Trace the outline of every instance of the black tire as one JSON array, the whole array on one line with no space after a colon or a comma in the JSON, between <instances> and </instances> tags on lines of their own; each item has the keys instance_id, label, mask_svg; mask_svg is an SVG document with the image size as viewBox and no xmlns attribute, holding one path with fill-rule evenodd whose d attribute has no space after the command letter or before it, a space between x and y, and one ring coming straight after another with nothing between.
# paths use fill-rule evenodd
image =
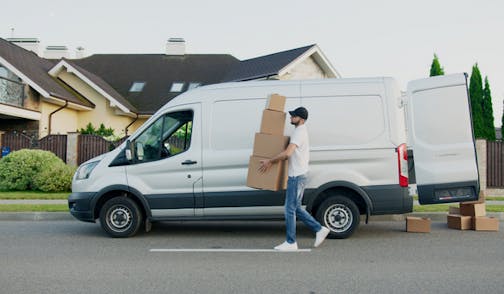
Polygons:
<instances>
[{"instance_id":1,"label":"black tire","mask_svg":"<svg viewBox=\"0 0 504 294\"><path fill-rule=\"evenodd\" d=\"M328 236L328 238L335 239L344 239L351 236L357 228L360 222L360 214L357 205L349 198L345 196L337 195L328 198L322 202L317 211L316 218L322 225L327 227L331 231Z\"/></svg>"},{"instance_id":2,"label":"black tire","mask_svg":"<svg viewBox=\"0 0 504 294\"><path fill-rule=\"evenodd\" d=\"M101 226L108 235L115 238L121 238L134 236L140 228L143 220L141 211L136 203L132 199L122 196L120 197L116 197L109 200L103 205L100 211L100 220Z\"/></svg>"}]
</instances>

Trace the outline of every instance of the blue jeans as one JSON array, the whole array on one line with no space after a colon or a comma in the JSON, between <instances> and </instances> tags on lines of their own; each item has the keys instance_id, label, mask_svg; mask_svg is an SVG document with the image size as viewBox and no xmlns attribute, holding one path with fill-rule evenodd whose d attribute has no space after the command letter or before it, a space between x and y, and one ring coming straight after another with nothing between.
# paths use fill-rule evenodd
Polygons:
<instances>
[{"instance_id":1,"label":"blue jeans","mask_svg":"<svg viewBox=\"0 0 504 294\"><path fill-rule=\"evenodd\" d=\"M301 207L303 195L307 180L306 174L294 177L288 177L285 205L286 234L286 241L291 244L296 242L296 216L307 226L314 232L318 232L321 228L320 223L313 218L306 210Z\"/></svg>"}]
</instances>

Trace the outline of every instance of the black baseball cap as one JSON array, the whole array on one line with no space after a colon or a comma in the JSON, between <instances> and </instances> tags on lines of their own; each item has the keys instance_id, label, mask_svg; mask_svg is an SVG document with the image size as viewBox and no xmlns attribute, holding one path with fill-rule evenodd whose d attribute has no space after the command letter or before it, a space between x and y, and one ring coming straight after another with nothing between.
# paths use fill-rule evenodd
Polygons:
<instances>
[{"instance_id":1,"label":"black baseball cap","mask_svg":"<svg viewBox=\"0 0 504 294\"><path fill-rule=\"evenodd\" d=\"M299 107L292 111L289 111L289 114L292 116L297 116L305 120L307 120L308 116L308 112L306 108L302 107Z\"/></svg>"}]
</instances>

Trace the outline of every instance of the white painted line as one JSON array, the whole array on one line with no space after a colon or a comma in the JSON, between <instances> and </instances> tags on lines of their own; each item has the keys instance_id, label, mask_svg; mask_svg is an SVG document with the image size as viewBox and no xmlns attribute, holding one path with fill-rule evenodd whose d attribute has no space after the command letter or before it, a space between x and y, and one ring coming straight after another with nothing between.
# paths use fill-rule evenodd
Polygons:
<instances>
[{"instance_id":1,"label":"white painted line","mask_svg":"<svg viewBox=\"0 0 504 294\"><path fill-rule=\"evenodd\" d=\"M311 252L311 249L300 249L293 251L281 251L273 249L150 249L150 252L204 252L227 253L273 253L271 252L278 253L282 253L289 252L296 253L307 252Z\"/></svg>"}]
</instances>

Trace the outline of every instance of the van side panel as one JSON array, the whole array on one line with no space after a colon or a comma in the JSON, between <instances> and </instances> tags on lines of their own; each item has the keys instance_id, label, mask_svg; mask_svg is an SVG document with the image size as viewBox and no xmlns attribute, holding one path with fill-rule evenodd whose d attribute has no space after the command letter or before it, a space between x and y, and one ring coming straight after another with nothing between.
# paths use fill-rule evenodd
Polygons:
<instances>
[{"instance_id":1,"label":"van side panel","mask_svg":"<svg viewBox=\"0 0 504 294\"><path fill-rule=\"evenodd\" d=\"M314 189L332 181L341 181L355 184L366 193L372 203L371 214L402 213L411 211L413 201L406 188L400 187L398 183L398 168L396 147L406 141L403 109L400 92L392 79L380 79L355 81L351 83L340 81L327 81L307 82L302 84L302 105L308 109L310 114L306 125L309 131L311 151L309 180L308 187Z\"/></svg>"}]
</instances>

